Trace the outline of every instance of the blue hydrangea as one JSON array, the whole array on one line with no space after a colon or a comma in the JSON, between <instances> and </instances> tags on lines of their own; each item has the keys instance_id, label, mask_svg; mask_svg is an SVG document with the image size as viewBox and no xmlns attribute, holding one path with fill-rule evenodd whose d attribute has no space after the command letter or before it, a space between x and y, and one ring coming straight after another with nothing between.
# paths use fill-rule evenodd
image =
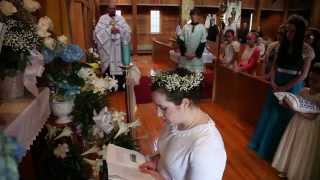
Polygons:
<instances>
[{"instance_id":1,"label":"blue hydrangea","mask_svg":"<svg viewBox=\"0 0 320 180\"><path fill-rule=\"evenodd\" d=\"M77 45L71 44L73 45L68 45L60 51L58 55L63 61L68 63L77 62L81 60L84 57L84 53L82 49Z\"/></svg>"},{"instance_id":2,"label":"blue hydrangea","mask_svg":"<svg viewBox=\"0 0 320 180\"><path fill-rule=\"evenodd\" d=\"M57 84L57 88L60 89L62 89L64 91L64 95L65 97L69 97L73 96L77 94L80 94L80 87L75 85L71 85L67 82L65 81L61 81L63 82L58 82Z\"/></svg>"}]
</instances>

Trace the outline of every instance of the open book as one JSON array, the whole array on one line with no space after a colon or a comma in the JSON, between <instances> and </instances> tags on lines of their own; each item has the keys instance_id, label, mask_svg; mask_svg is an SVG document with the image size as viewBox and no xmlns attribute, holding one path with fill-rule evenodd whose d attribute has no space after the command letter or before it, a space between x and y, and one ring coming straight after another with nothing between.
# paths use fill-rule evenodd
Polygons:
<instances>
[{"instance_id":1,"label":"open book","mask_svg":"<svg viewBox=\"0 0 320 180\"><path fill-rule=\"evenodd\" d=\"M306 113L320 113L320 107L314 102L308 100L298 95L295 95L291 93L287 92L276 92L274 94L279 101L281 102L285 101L289 106L291 108L295 111L297 112Z\"/></svg>"},{"instance_id":2,"label":"open book","mask_svg":"<svg viewBox=\"0 0 320 180\"><path fill-rule=\"evenodd\" d=\"M154 180L154 178L148 174L147 174L140 172L139 167L142 163L146 162L146 158L140 153L139 152L127 149L111 144L109 144L107 148L107 160L109 180Z\"/></svg>"}]
</instances>

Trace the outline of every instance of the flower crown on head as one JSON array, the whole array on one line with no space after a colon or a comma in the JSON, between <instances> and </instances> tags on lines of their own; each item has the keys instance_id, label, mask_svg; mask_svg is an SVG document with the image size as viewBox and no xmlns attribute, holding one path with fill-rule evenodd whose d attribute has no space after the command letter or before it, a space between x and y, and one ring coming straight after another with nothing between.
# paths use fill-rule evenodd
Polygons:
<instances>
[{"instance_id":1,"label":"flower crown on head","mask_svg":"<svg viewBox=\"0 0 320 180\"><path fill-rule=\"evenodd\" d=\"M204 78L202 73L192 73L188 75L181 76L177 74L168 72L163 72L156 74L153 78L153 83L157 85L158 87L162 87L166 89L167 91L172 92L174 91L187 92L199 86L201 82Z\"/></svg>"}]
</instances>

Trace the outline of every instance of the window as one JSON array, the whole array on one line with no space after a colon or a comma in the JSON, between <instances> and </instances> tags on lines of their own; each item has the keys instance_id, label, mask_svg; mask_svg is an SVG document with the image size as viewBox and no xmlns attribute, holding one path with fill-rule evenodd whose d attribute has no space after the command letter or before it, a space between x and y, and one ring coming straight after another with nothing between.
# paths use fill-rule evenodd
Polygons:
<instances>
[{"instance_id":1,"label":"window","mask_svg":"<svg viewBox=\"0 0 320 180\"><path fill-rule=\"evenodd\" d=\"M151 28L150 26L151 33L160 33L160 11L158 10L151 10L150 13L150 17L151 23L150 21Z\"/></svg>"},{"instance_id":2,"label":"window","mask_svg":"<svg viewBox=\"0 0 320 180\"><path fill-rule=\"evenodd\" d=\"M116 15L122 16L121 15L121 10L116 10Z\"/></svg>"}]
</instances>

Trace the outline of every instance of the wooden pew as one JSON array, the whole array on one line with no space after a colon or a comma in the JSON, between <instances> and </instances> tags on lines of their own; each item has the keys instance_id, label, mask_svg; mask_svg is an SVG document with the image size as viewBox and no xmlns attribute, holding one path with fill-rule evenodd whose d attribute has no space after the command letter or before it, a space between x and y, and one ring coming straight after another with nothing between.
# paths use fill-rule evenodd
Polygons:
<instances>
[{"instance_id":1,"label":"wooden pew","mask_svg":"<svg viewBox=\"0 0 320 180\"><path fill-rule=\"evenodd\" d=\"M269 83L267 81L260 79L255 76L244 73L236 73L230 69L218 64L215 65L213 96L213 102L218 105L227 110L239 119L254 124L256 123L260 116L261 111L266 99L267 91L269 87Z\"/></svg>"}]
</instances>

